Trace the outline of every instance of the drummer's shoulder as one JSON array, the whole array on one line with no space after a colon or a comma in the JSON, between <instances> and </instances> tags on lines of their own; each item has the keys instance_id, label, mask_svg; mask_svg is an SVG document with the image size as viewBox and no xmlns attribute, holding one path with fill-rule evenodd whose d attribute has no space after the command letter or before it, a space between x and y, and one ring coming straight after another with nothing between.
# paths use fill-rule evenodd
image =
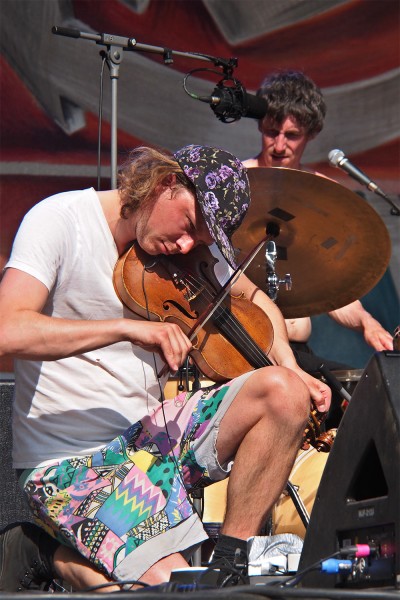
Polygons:
<instances>
[{"instance_id":1,"label":"drummer's shoulder","mask_svg":"<svg viewBox=\"0 0 400 600\"><path fill-rule=\"evenodd\" d=\"M258 157L252 157L254 158L249 158L242 161L242 164L248 168L252 168L259 167L259 164Z\"/></svg>"},{"instance_id":2,"label":"drummer's shoulder","mask_svg":"<svg viewBox=\"0 0 400 600\"><path fill-rule=\"evenodd\" d=\"M331 181L335 181L336 182L333 178L329 177L323 173L310 168L303 165L301 165L300 168L302 171L310 173L317 176L322 177Z\"/></svg>"}]
</instances>

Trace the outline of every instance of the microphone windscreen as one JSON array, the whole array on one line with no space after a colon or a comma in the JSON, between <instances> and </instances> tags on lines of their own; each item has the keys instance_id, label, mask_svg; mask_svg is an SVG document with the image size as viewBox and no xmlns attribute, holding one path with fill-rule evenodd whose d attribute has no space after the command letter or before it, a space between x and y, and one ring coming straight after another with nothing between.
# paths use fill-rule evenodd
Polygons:
<instances>
[{"instance_id":1,"label":"microphone windscreen","mask_svg":"<svg viewBox=\"0 0 400 600\"><path fill-rule=\"evenodd\" d=\"M266 115L268 106L267 102L264 98L246 93L245 98L243 116L258 119L262 119Z\"/></svg>"},{"instance_id":2,"label":"microphone windscreen","mask_svg":"<svg viewBox=\"0 0 400 600\"><path fill-rule=\"evenodd\" d=\"M341 159L342 160L343 159L345 155L342 151L338 149L335 149L330 151L328 157L329 161L332 166L337 167Z\"/></svg>"}]
</instances>

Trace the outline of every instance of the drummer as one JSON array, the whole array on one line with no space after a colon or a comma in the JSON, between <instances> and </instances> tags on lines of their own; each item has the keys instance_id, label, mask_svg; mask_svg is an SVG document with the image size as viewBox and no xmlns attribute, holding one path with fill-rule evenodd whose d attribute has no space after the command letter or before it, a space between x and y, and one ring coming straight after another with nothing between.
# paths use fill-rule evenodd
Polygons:
<instances>
[{"instance_id":1,"label":"drummer","mask_svg":"<svg viewBox=\"0 0 400 600\"><path fill-rule=\"evenodd\" d=\"M267 75L256 94L268 101L268 112L258 125L261 136L261 152L254 157L243 161L248 168L257 167L282 167L306 171L325 178L323 174L308 168L301 163L302 156L308 143L316 137L322 129L326 112L326 105L321 91L311 79L301 72L293 70L284 70ZM362 333L367 344L377 351L393 350L392 337L373 316L366 311L359 299L327 314L340 325ZM311 373L316 373L322 361L331 370L342 370L353 368L342 363L326 360L314 355L308 343L312 330L311 317L286 319L288 336L299 364L303 369Z\"/></svg>"}]
</instances>

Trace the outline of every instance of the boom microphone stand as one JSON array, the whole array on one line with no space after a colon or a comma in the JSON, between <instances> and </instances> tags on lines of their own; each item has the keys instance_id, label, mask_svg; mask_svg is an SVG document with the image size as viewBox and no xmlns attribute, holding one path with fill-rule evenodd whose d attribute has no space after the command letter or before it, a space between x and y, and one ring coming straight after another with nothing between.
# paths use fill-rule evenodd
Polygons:
<instances>
[{"instance_id":1,"label":"boom microphone stand","mask_svg":"<svg viewBox=\"0 0 400 600\"><path fill-rule=\"evenodd\" d=\"M131 38L105 33L97 33L83 32L76 29L53 26L52 31L53 34L76 38L81 38L93 41L97 44L106 47L106 61L109 69L111 82L111 188L116 190L117 184L117 105L119 70L123 57L123 51L141 51L163 55L164 64L168 65L173 64L173 55L211 62L216 66L222 67L225 73L230 74L237 65L237 58L225 59L197 53L189 52L183 52L170 49L139 43L135 38Z\"/></svg>"}]
</instances>

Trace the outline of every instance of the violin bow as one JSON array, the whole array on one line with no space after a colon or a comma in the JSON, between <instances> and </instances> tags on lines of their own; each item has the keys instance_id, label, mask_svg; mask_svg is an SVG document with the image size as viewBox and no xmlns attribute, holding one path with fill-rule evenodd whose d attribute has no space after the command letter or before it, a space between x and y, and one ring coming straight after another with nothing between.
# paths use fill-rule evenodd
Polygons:
<instances>
[{"instance_id":1,"label":"violin bow","mask_svg":"<svg viewBox=\"0 0 400 600\"><path fill-rule=\"evenodd\" d=\"M229 293L231 289L238 279L244 272L261 248L263 244L270 240L271 235L267 235L254 247L223 286L215 297L213 301L205 311L204 311L188 334L188 337L191 342L195 338L197 334L204 326L224 300Z\"/></svg>"}]
</instances>

